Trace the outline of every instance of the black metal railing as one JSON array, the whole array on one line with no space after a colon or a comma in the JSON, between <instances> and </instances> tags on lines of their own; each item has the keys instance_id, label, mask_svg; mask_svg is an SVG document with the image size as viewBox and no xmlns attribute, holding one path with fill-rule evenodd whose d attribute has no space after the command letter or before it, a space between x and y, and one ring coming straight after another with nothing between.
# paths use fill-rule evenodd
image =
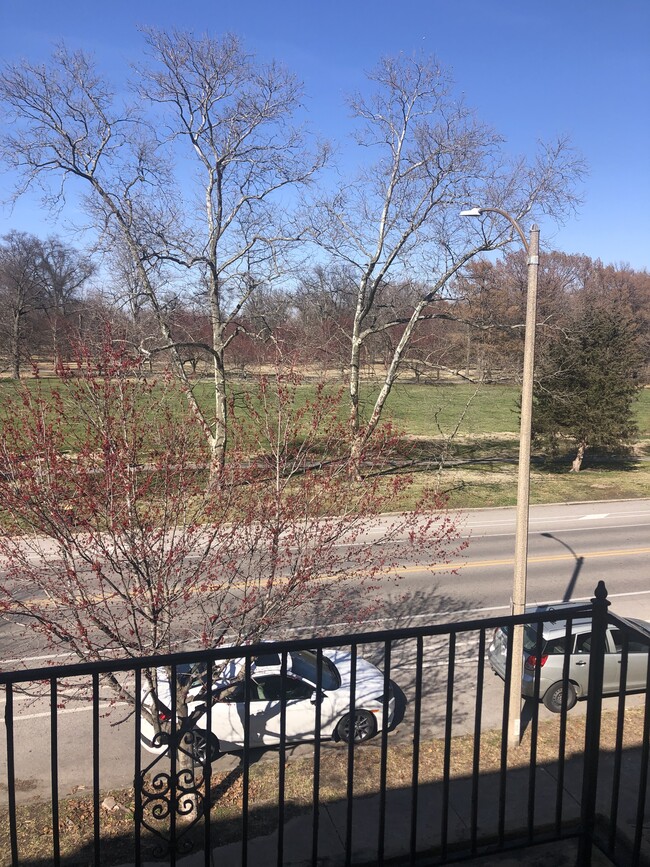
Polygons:
<instances>
[{"instance_id":1,"label":"black metal railing","mask_svg":"<svg viewBox=\"0 0 650 867\"><path fill-rule=\"evenodd\" d=\"M620 683L628 683L631 641L647 647L646 632L611 613L602 581L591 604L497 618L125 660L58 666L0 673L5 699L6 764L1 787L7 794L0 821L11 865L20 865L35 848L24 820L31 802L18 781L37 774L39 796L49 801L49 834L41 836L42 864L62 865L82 856L91 864L140 863L155 857L174 866L185 852L202 852L207 866L220 846L243 865L298 863L317 865L324 856L345 865L401 859L403 863L448 863L528 844L573 837L579 840L578 864L589 865L594 844L616 861L640 865L644 856L650 732L649 671L646 678L639 746L625 744L627 690L619 688L614 717L615 741L611 750L601 744L603 678L614 628L620 631ZM560 712L552 716L540 708L545 687L543 628L536 628L529 651L524 736L516 751L508 748L509 691L506 687L512 668L512 642L506 642L504 680L486 675L486 658L494 652L493 632L521 624L538 625L563 623L562 694ZM388 721L395 700L395 717L366 745L336 743L338 719L331 722L324 688L325 658L335 650L347 650L350 675L339 714L369 706L359 659L370 659L381 671L381 692L371 710L373 720ZM220 738L217 676L227 661L240 657L244 694L238 706L243 736L230 761L214 752L210 732ZM143 705L144 685L163 669L171 685L181 683L190 664L205 684L201 702L184 704L170 688L166 715L153 741L159 754L142 752L143 725L151 724L151 705ZM315 676L312 681L313 738L290 759L293 742L290 654L303 650L315 651ZM584 716L569 709L573 644L578 622L592 618L588 692L581 750L568 749ZM269 721L257 719L253 690L260 679L256 658L278 654L281 689L274 707L274 746L257 743L267 737ZM64 811L72 778L89 792L87 840L71 853ZM105 791L118 791L130 790L134 808L117 850L115 837L105 833ZM259 804L258 765L266 770L265 784L274 797ZM124 688L111 709L105 680L108 675ZM237 795L237 809L224 807L223 794L229 783ZM21 715L20 708L26 691L31 696L30 713ZM37 750L47 752L47 762L31 768ZM627 757L633 754L635 774L625 771ZM198 763L198 744L205 744Z\"/></svg>"}]
</instances>

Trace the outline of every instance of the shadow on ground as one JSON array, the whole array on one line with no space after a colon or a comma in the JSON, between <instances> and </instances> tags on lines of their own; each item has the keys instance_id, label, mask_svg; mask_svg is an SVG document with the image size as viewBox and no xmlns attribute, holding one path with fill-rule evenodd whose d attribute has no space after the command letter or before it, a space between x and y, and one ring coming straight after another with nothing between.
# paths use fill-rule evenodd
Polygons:
<instances>
[{"instance_id":1,"label":"shadow on ground","mask_svg":"<svg viewBox=\"0 0 650 867\"><path fill-rule=\"evenodd\" d=\"M352 864L376 864L380 847L387 859L407 856L412 845L420 855L427 854L443 864L471 851L484 859L494 853L576 834L579 821L583 766L582 756L567 757L560 782L558 762L540 763L531 767L485 770L479 775L455 775L452 768L451 778L420 782L415 800L410 783L412 768L404 767L405 782L387 787L382 813L382 798L378 793L355 798L351 807L345 797L331 797L322 792L318 800L317 852L329 864L343 864L349 843ZM625 750L622 757L624 786L619 787L616 816L611 822L614 755L608 751L600 754L596 839L615 863L624 864L636 844L639 850L639 865L647 864L650 853L650 827L637 825L639 769L642 756L640 748ZM249 867L262 867L275 862L280 845L286 864L310 863L314 838L314 812L312 790L308 788L304 802L286 802L282 814L278 804L257 805L252 781L246 819ZM213 808L209 838L216 862L225 867L241 863L243 820L241 805L218 804ZM104 866L133 863L135 856L133 826L128 831L100 841L100 863ZM90 838L72 852L66 846L60 862L64 867L93 863L94 852ZM558 858L558 846L541 849L522 849L520 858L535 851L535 864L557 867L570 862ZM202 852L206 837L202 819L187 839L194 853ZM19 860L20 864L44 867L53 863L51 854ZM156 841L147 833L141 843L143 859L149 858ZM0 842L5 853L10 852L5 816L1 817ZM595 853L593 863L604 864L608 861ZM213 802L218 802L219 786L213 787ZM19 847L26 830L23 825L19 833ZM242 780L241 768L232 777ZM62 840L65 845L66 833L62 827ZM281 821L284 834L277 832ZM343 762L346 749L339 752ZM168 857L157 863L169 863Z\"/></svg>"}]
</instances>

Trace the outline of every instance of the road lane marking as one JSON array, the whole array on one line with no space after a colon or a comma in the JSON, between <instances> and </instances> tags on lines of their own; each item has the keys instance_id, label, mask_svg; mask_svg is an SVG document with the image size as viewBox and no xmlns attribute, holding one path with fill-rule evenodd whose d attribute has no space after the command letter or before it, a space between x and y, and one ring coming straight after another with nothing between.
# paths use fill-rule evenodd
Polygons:
<instances>
[{"instance_id":1,"label":"road lane marking","mask_svg":"<svg viewBox=\"0 0 650 867\"><path fill-rule=\"evenodd\" d=\"M605 528L594 526L564 527L555 527L549 524L545 521L537 520L538 524L544 523L544 527L529 530L531 536L542 535L547 532L568 533L579 532L583 533L592 532L601 532L605 529L637 529L650 526L650 523L616 524L610 524ZM489 538L511 537L515 535L514 526L512 530L507 532L486 532L482 533L477 531L468 534L471 539L478 540ZM582 520L579 516L570 520Z\"/></svg>"},{"instance_id":2,"label":"road lane marking","mask_svg":"<svg viewBox=\"0 0 650 867\"><path fill-rule=\"evenodd\" d=\"M77 658L75 654L68 652L69 653L50 654L27 657L13 658L2 660L0 662L4 663L27 662L44 660L62 658Z\"/></svg>"},{"instance_id":3,"label":"road lane marking","mask_svg":"<svg viewBox=\"0 0 650 867\"><path fill-rule=\"evenodd\" d=\"M421 574L425 572L444 573L450 571L514 565L514 558L510 557L502 559L471 561L466 560L449 563L438 563L409 566L395 567L391 569L379 571L371 580L378 581L385 577L409 574ZM599 558L621 556L633 556L645 554L650 554L650 546L636 549L621 549L583 554L577 553L573 554L565 553L532 557L527 558L527 564L568 561L575 561L581 557L585 561ZM21 600L21 604L28 605L38 604L44 607L54 607L60 604L57 600L46 598L42 599L29 599ZM328 581L338 580L341 576L323 575L315 575L313 580ZM290 579L284 576L278 576L275 580L278 584L287 583ZM119 594L113 596L97 597L103 601L110 602ZM241 584L232 584L228 587L235 589L245 585ZM85 599L95 599L91 595ZM198 588L194 588L194 592L199 592ZM356 577L352 574L350 578Z\"/></svg>"},{"instance_id":4,"label":"road lane marking","mask_svg":"<svg viewBox=\"0 0 650 867\"><path fill-rule=\"evenodd\" d=\"M495 566L506 566L514 564L514 557L510 558L475 561L471 562L467 560L449 563L435 563L423 566L406 566L381 572L377 577L399 574L416 574L425 571L438 571L478 568L487 568ZM625 555L634 556L646 554L650 554L650 546L636 549L617 549L581 554L577 551L575 555L568 553L530 557L526 558L528 563L539 563L565 561L575 561L580 558L587 560Z\"/></svg>"},{"instance_id":5,"label":"road lane marking","mask_svg":"<svg viewBox=\"0 0 650 867\"><path fill-rule=\"evenodd\" d=\"M511 605L504 604L441 611L425 612L408 615L409 622L424 620L434 621L443 618L456 618L452 622L457 622L461 616L511 610ZM359 625L364 627L366 631L372 631L369 627L390 623L399 624L394 628L400 628L400 618L390 617L383 617L365 621ZM636 596L645 596L650 595L650 590L635 590L608 594L608 599L624 598ZM57 654L50 656L41 656L25 658L0 660L0 664L54 658L62 656L73 656L69 654ZM285 628L287 633L295 633L314 632L319 625L311 624L306 626ZM555 605L560 604L564 601L560 599L535 600L534 605ZM350 625L348 622L336 622L329 624L329 629L348 629ZM571 602L589 602L592 597L574 597Z\"/></svg>"},{"instance_id":6,"label":"road lane marking","mask_svg":"<svg viewBox=\"0 0 650 867\"><path fill-rule=\"evenodd\" d=\"M51 716L51 711L47 711L29 714L18 714L14 715L14 718L22 720L26 720L43 718ZM61 709L57 709L57 717L67 714L82 713L86 713L94 711L92 707L82 707L84 708ZM128 706L128 702L116 702L112 704L108 703L99 703L99 709L104 709L122 706Z\"/></svg>"}]
</instances>

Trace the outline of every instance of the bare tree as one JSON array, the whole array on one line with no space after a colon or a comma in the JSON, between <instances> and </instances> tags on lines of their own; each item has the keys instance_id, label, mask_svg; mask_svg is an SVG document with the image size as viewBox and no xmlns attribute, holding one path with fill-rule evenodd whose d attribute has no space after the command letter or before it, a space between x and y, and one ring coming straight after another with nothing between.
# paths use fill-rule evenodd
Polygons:
<instances>
[{"instance_id":1,"label":"bare tree","mask_svg":"<svg viewBox=\"0 0 650 867\"><path fill-rule=\"evenodd\" d=\"M44 241L28 233L14 231L5 236L0 247L0 293L8 313L4 329L13 378L19 378L23 361L39 351L52 349L55 359L58 355L60 331L67 332L71 314L78 311L80 290L94 272L94 265L88 256L52 235Z\"/></svg>"},{"instance_id":2,"label":"bare tree","mask_svg":"<svg viewBox=\"0 0 650 867\"><path fill-rule=\"evenodd\" d=\"M351 344L349 377L350 423L355 433L354 458L377 425L417 321L431 315L430 304L442 296L450 278L477 254L507 245L513 239L510 226L488 217L476 226L459 218L459 212L468 205L483 204L505 208L517 219L542 211L560 216L576 202L570 190L583 165L563 140L545 150L531 167L521 160L509 166L502 154L502 139L476 119L472 111L454 97L449 77L434 59L384 58L370 78L375 88L369 96L355 96L349 103L359 123L357 142L366 152L377 152L377 160L360 171L356 181L345 185L320 204L313 220L313 240L356 273L356 309L350 335ZM368 420L360 418L360 359L363 346L375 332L401 326L401 338L396 342L383 383ZM390 278L417 281L424 287L408 314L394 318L377 316L382 286Z\"/></svg>"},{"instance_id":3,"label":"bare tree","mask_svg":"<svg viewBox=\"0 0 650 867\"><path fill-rule=\"evenodd\" d=\"M175 213L169 193L170 177L167 165L157 157L156 142L135 107L120 103L109 85L101 79L90 58L82 52L70 52L60 44L47 65L24 63L6 66L0 78L0 99L13 122L0 141L0 154L8 165L17 171L19 179L14 198L34 186L42 191L44 204L54 209L64 207L70 182L86 193L83 203L100 231L114 248L117 236L129 252L140 279L140 285L157 317L160 329L167 344L173 347L173 337L166 323L148 267L151 256L148 240L170 223ZM188 384L184 379L186 393L199 418L201 413ZM176 372L183 378L182 365L173 356ZM206 435L211 432L206 422Z\"/></svg>"},{"instance_id":4,"label":"bare tree","mask_svg":"<svg viewBox=\"0 0 650 867\"><path fill-rule=\"evenodd\" d=\"M21 365L25 355L25 324L28 314L42 306L44 302L42 275L40 265L43 254L42 244L37 237L23 232L13 231L4 237L0 249L0 295L5 311L7 351L12 378L19 379L21 374Z\"/></svg>"},{"instance_id":5,"label":"bare tree","mask_svg":"<svg viewBox=\"0 0 650 867\"><path fill-rule=\"evenodd\" d=\"M247 398L247 411L234 420L230 459L218 487L205 485L206 443L197 419L185 409L173 379L142 377L142 358L129 357L123 341L115 342L105 332L103 345L80 347L75 371L61 369L57 383L18 386L6 404L0 435L0 496L4 507L0 538L3 573L0 583L0 618L37 633L52 647L61 643L81 660L134 657L177 651L186 646L207 647L278 637L300 617L323 624L343 621L358 623L383 603L372 590L384 569L399 574L403 550L432 573L464 548L455 517L445 512L442 497L423 498L418 509L383 518L381 537L376 534L377 521L413 481L403 475L387 481L376 472L357 484L347 475L348 430L340 420L340 394L322 388L307 402L291 370L263 379ZM383 466L392 439L388 435L378 438L365 454L368 469ZM107 685L132 707L140 707L133 683L108 674ZM189 682L178 682L178 714L186 718ZM146 671L147 688L156 692L158 672ZM157 729L161 726L154 709L141 708Z\"/></svg>"},{"instance_id":6,"label":"bare tree","mask_svg":"<svg viewBox=\"0 0 650 867\"><path fill-rule=\"evenodd\" d=\"M263 65L245 53L234 35L218 39L150 30L145 33L151 61L137 70L138 106L122 104L85 54L58 47L49 65L8 65L0 78L0 99L16 121L2 143L2 156L22 177L18 192L40 183L50 204L61 206L67 180L82 181L88 194L84 203L107 247L125 247L135 270L129 279L153 312L161 338L148 351L171 350L176 374L211 446L213 467L223 467L226 444L226 403L225 352L234 332L229 327L262 278L278 274L284 247L297 236L283 217L283 191L307 184L325 158L325 149L309 154L302 129L292 125L292 116L300 106L301 87L294 77L276 64ZM210 341L201 347L212 356L214 369L214 406L206 412L195 399L179 350L188 343L174 333L160 289L160 269L167 269L166 279L176 279L202 293L208 305L212 331Z\"/></svg>"},{"instance_id":7,"label":"bare tree","mask_svg":"<svg viewBox=\"0 0 650 867\"><path fill-rule=\"evenodd\" d=\"M42 289L42 310L49 324L49 333L51 337L51 346L55 364L59 356L62 330L65 339L71 315L80 312L80 291L95 272L95 266L89 256L62 242L58 237L50 236L41 245L42 255L38 264Z\"/></svg>"},{"instance_id":8,"label":"bare tree","mask_svg":"<svg viewBox=\"0 0 650 867\"><path fill-rule=\"evenodd\" d=\"M244 52L238 39L231 35L219 40L151 29L145 32L152 62L139 68L140 94L149 103L163 107L170 131L166 144L179 144L194 161L201 195L200 206L192 207L176 234L170 238L162 258L199 275L210 313L215 392L215 452L222 462L226 443L226 386L225 351L238 330L232 326L258 286L274 278L281 269L283 250L297 235L284 216L282 191L308 183L325 158L326 150L309 153L303 130L290 122L302 99L302 87L293 75L277 64L260 65Z\"/></svg>"},{"instance_id":9,"label":"bare tree","mask_svg":"<svg viewBox=\"0 0 650 867\"><path fill-rule=\"evenodd\" d=\"M333 263L329 268L319 264L303 272L295 292L294 301L298 326L302 331L301 344L305 357L323 369L339 370L344 377L349 362L350 352L350 331L354 315L356 294L355 287L355 276L350 270Z\"/></svg>"}]
</instances>

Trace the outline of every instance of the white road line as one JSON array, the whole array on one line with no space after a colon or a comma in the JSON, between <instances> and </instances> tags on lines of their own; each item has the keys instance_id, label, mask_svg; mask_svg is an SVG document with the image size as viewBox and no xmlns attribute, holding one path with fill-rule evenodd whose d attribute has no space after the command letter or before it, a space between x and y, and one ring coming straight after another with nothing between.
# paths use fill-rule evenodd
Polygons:
<instances>
[{"instance_id":1,"label":"white road line","mask_svg":"<svg viewBox=\"0 0 650 867\"><path fill-rule=\"evenodd\" d=\"M49 711L24 715L20 714L15 715L14 719L26 720L50 717L52 713ZM57 710L57 717L67 714L84 713L92 712L93 708L91 707L85 707L83 708L61 709ZM113 704L100 704L98 708L104 709L122 706L127 706L128 702L117 702Z\"/></svg>"},{"instance_id":2,"label":"white road line","mask_svg":"<svg viewBox=\"0 0 650 867\"><path fill-rule=\"evenodd\" d=\"M0 662L4 663L29 662L60 658L76 658L74 654L67 652L69 653L43 655L39 655L30 657L25 657L5 659Z\"/></svg>"},{"instance_id":3,"label":"white road line","mask_svg":"<svg viewBox=\"0 0 650 867\"><path fill-rule=\"evenodd\" d=\"M640 595L646 595L650 594L650 589L645 591L631 591L627 592L617 593L608 594L608 599L616 598L621 597L626 597ZM587 598L586 598L589 602L591 597Z\"/></svg>"},{"instance_id":4,"label":"white road line","mask_svg":"<svg viewBox=\"0 0 650 867\"><path fill-rule=\"evenodd\" d=\"M425 612L408 616L409 622L427 619L431 621L454 617L456 621L463 615L481 614L491 612L510 611L510 604L488 606L456 610L448 612ZM56 654L49 656L48 655L0 660L0 665L16 662L27 662L31 661L53 659L72 655L70 654ZM650 595L650 589L608 594L608 599L625 598ZM395 618L386 617L364 622L362 626L369 632L373 626L395 622ZM301 627L290 627L285 630L288 634L294 633L313 632L318 630L318 624ZM556 598L546 600L535 600L534 605L555 605L560 604L564 601ZM573 597L570 602L581 603L591 602L592 596ZM350 628L348 623L340 622L329 625L331 629L341 629Z\"/></svg>"},{"instance_id":5,"label":"white road line","mask_svg":"<svg viewBox=\"0 0 650 867\"><path fill-rule=\"evenodd\" d=\"M584 533L589 531L602 532L603 528L594 526L568 527L552 527L546 526L530 530L530 536L540 535L543 533L560 532L564 533L577 532L582 532ZM485 538L510 537L514 535L514 526L511 532L483 533L475 532L472 536L473 539L478 540ZM632 529L650 526L650 523L636 523L632 524L610 525L607 529ZM571 520L581 520L581 518L575 518Z\"/></svg>"},{"instance_id":6,"label":"white road line","mask_svg":"<svg viewBox=\"0 0 650 867\"><path fill-rule=\"evenodd\" d=\"M466 518L466 526L499 526L515 522L514 509L511 516L493 520L483 520L478 516ZM564 516L560 515L555 515L551 517L548 515L535 515L531 509L530 523L538 523L551 520L560 522L565 521L572 521L581 516L574 514ZM618 511L606 513L615 520L624 518L647 517L650 515L650 509L625 512Z\"/></svg>"}]
</instances>

